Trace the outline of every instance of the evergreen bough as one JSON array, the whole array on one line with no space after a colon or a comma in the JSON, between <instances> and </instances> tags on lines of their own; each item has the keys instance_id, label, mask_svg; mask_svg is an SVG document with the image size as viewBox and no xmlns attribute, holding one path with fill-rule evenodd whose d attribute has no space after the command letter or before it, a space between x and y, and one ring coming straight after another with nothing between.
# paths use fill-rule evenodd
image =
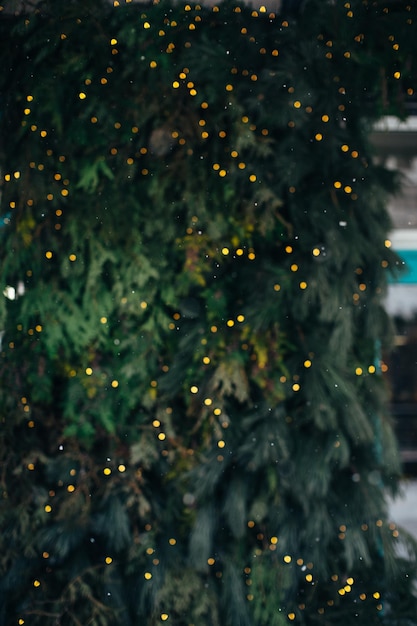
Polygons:
<instances>
[{"instance_id":1,"label":"evergreen bough","mask_svg":"<svg viewBox=\"0 0 417 626\"><path fill-rule=\"evenodd\" d=\"M391 226L386 209L387 194L395 190L395 176L376 164L370 144L371 127L384 113L404 116L416 82L416 5L410 2L305 2L300 10L278 13L227 3L212 8L163 2L153 5L118 2L46 0L24 10L5 4L0 19L1 166L0 283L8 297L1 298L0 431L0 624L121 626L168 624L176 626L388 625L417 625L416 558L412 540L387 520L386 494L396 493L401 470L386 397L382 356L389 345L390 323L382 305L388 279L401 265L386 239Z\"/></svg>"}]
</instances>

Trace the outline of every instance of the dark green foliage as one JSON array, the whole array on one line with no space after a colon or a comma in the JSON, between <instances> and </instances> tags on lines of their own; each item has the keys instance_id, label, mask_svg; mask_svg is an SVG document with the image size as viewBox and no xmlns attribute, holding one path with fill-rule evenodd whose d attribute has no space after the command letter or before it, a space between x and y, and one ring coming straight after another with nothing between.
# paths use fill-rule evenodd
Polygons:
<instances>
[{"instance_id":1,"label":"dark green foliage","mask_svg":"<svg viewBox=\"0 0 417 626\"><path fill-rule=\"evenodd\" d=\"M395 177L373 163L368 135L373 122L386 113L404 116L415 80L416 8L411 4L305 2L299 15L278 16L226 3L215 9L168 4L110 6L109 2L46 0L28 14L4 10L0 20L1 58L1 288L14 287L18 297L0 301L0 327L4 330L0 367L1 470L0 547L0 625L155 625L165 621L176 626L258 626L354 624L416 625L415 554L412 542L388 523L384 494L396 492L400 469L381 370L381 350L389 345L390 324L382 305L388 274L397 272L400 262L385 243L390 227L385 200L396 187Z\"/></svg>"}]
</instances>

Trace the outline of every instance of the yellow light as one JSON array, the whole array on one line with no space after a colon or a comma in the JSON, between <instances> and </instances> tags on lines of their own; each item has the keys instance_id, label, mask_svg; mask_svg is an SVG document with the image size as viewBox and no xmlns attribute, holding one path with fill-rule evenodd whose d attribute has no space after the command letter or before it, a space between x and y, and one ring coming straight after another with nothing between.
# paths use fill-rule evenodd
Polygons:
<instances>
[{"instance_id":1,"label":"yellow light","mask_svg":"<svg viewBox=\"0 0 417 626\"><path fill-rule=\"evenodd\" d=\"M274 545L276 545L278 542L278 538L276 536L272 536L270 540L270 543Z\"/></svg>"},{"instance_id":2,"label":"yellow light","mask_svg":"<svg viewBox=\"0 0 417 626\"><path fill-rule=\"evenodd\" d=\"M45 253L45 257L48 259L51 259L53 255L52 251L48 251Z\"/></svg>"},{"instance_id":3,"label":"yellow light","mask_svg":"<svg viewBox=\"0 0 417 626\"><path fill-rule=\"evenodd\" d=\"M144 29L148 29L152 27L151 26L150 23L146 21L143 25Z\"/></svg>"},{"instance_id":4,"label":"yellow light","mask_svg":"<svg viewBox=\"0 0 417 626\"><path fill-rule=\"evenodd\" d=\"M229 84L227 84L225 88L227 92L228 91L233 91L233 85Z\"/></svg>"},{"instance_id":5,"label":"yellow light","mask_svg":"<svg viewBox=\"0 0 417 626\"><path fill-rule=\"evenodd\" d=\"M143 310L147 308L148 305L146 301L141 301L140 306L142 310L143 308Z\"/></svg>"},{"instance_id":6,"label":"yellow light","mask_svg":"<svg viewBox=\"0 0 417 626\"><path fill-rule=\"evenodd\" d=\"M392 242L388 239L386 239L384 243L385 247L390 248L392 246Z\"/></svg>"},{"instance_id":7,"label":"yellow light","mask_svg":"<svg viewBox=\"0 0 417 626\"><path fill-rule=\"evenodd\" d=\"M119 382L117 380L113 380L111 383L111 385L113 388L117 388L119 386Z\"/></svg>"},{"instance_id":8,"label":"yellow light","mask_svg":"<svg viewBox=\"0 0 417 626\"><path fill-rule=\"evenodd\" d=\"M166 437L165 433L160 433L158 434L158 438L160 441L164 441L166 438Z\"/></svg>"},{"instance_id":9,"label":"yellow light","mask_svg":"<svg viewBox=\"0 0 417 626\"><path fill-rule=\"evenodd\" d=\"M190 392L194 394L198 393L198 387L194 385L192 387L191 385Z\"/></svg>"},{"instance_id":10,"label":"yellow light","mask_svg":"<svg viewBox=\"0 0 417 626\"><path fill-rule=\"evenodd\" d=\"M368 368L368 372L372 374L373 373L375 373L376 369L374 365L370 365Z\"/></svg>"},{"instance_id":11,"label":"yellow light","mask_svg":"<svg viewBox=\"0 0 417 626\"><path fill-rule=\"evenodd\" d=\"M296 616L295 613L289 613L288 615L288 619L292 621L294 620Z\"/></svg>"},{"instance_id":12,"label":"yellow light","mask_svg":"<svg viewBox=\"0 0 417 626\"><path fill-rule=\"evenodd\" d=\"M310 574L308 574L305 576L305 580L308 582L312 582L313 578L314 577Z\"/></svg>"},{"instance_id":13,"label":"yellow light","mask_svg":"<svg viewBox=\"0 0 417 626\"><path fill-rule=\"evenodd\" d=\"M168 614L164 613L162 613L161 616L161 620L164 621L168 620L169 616Z\"/></svg>"},{"instance_id":14,"label":"yellow light","mask_svg":"<svg viewBox=\"0 0 417 626\"><path fill-rule=\"evenodd\" d=\"M69 260L72 262L74 262L76 259L77 258L75 254L70 254L69 256Z\"/></svg>"},{"instance_id":15,"label":"yellow light","mask_svg":"<svg viewBox=\"0 0 417 626\"><path fill-rule=\"evenodd\" d=\"M238 318L236 318L239 323L241 323L245 320L245 316L241 314L236 317Z\"/></svg>"},{"instance_id":16,"label":"yellow light","mask_svg":"<svg viewBox=\"0 0 417 626\"><path fill-rule=\"evenodd\" d=\"M103 471L104 475L109 476L111 473L111 469L107 467L103 469Z\"/></svg>"},{"instance_id":17,"label":"yellow light","mask_svg":"<svg viewBox=\"0 0 417 626\"><path fill-rule=\"evenodd\" d=\"M222 251L222 254L226 256L227 255L228 255L230 251L229 248L225 247L223 247L221 253Z\"/></svg>"},{"instance_id":18,"label":"yellow light","mask_svg":"<svg viewBox=\"0 0 417 626\"><path fill-rule=\"evenodd\" d=\"M341 147L341 149L343 152L347 152L349 150L349 146L347 144L343 144Z\"/></svg>"},{"instance_id":19,"label":"yellow light","mask_svg":"<svg viewBox=\"0 0 417 626\"><path fill-rule=\"evenodd\" d=\"M105 559L106 564L111 564L113 560L112 557L108 556Z\"/></svg>"},{"instance_id":20,"label":"yellow light","mask_svg":"<svg viewBox=\"0 0 417 626\"><path fill-rule=\"evenodd\" d=\"M172 87L176 89L179 88L180 84L178 81L174 81L172 84Z\"/></svg>"},{"instance_id":21,"label":"yellow light","mask_svg":"<svg viewBox=\"0 0 417 626\"><path fill-rule=\"evenodd\" d=\"M233 327L235 324L234 320L230 319L227 322L227 326L229 327Z\"/></svg>"},{"instance_id":22,"label":"yellow light","mask_svg":"<svg viewBox=\"0 0 417 626\"><path fill-rule=\"evenodd\" d=\"M294 108L298 108L297 109L301 107L301 102L297 100L297 102L296 100L293 104Z\"/></svg>"},{"instance_id":23,"label":"yellow light","mask_svg":"<svg viewBox=\"0 0 417 626\"><path fill-rule=\"evenodd\" d=\"M67 490L69 493L73 493L75 490L75 486L73 485L69 485L67 486Z\"/></svg>"},{"instance_id":24,"label":"yellow light","mask_svg":"<svg viewBox=\"0 0 417 626\"><path fill-rule=\"evenodd\" d=\"M215 408L213 412L214 414L214 415L218 416L221 415L222 412L220 408Z\"/></svg>"},{"instance_id":25,"label":"yellow light","mask_svg":"<svg viewBox=\"0 0 417 626\"><path fill-rule=\"evenodd\" d=\"M90 367L87 367L85 371L86 375L90 376L91 374L92 376L93 371L94 370Z\"/></svg>"},{"instance_id":26,"label":"yellow light","mask_svg":"<svg viewBox=\"0 0 417 626\"><path fill-rule=\"evenodd\" d=\"M290 271L296 272L298 269L298 265L296 264L292 264L290 268L292 270Z\"/></svg>"},{"instance_id":27,"label":"yellow light","mask_svg":"<svg viewBox=\"0 0 417 626\"><path fill-rule=\"evenodd\" d=\"M304 367L309 368L311 367L312 363L311 361L307 359L307 360L304 361Z\"/></svg>"},{"instance_id":28,"label":"yellow light","mask_svg":"<svg viewBox=\"0 0 417 626\"><path fill-rule=\"evenodd\" d=\"M355 371L356 375L358 376L362 375L363 371L361 367L357 367Z\"/></svg>"},{"instance_id":29,"label":"yellow light","mask_svg":"<svg viewBox=\"0 0 417 626\"><path fill-rule=\"evenodd\" d=\"M208 565L210 565L211 566L215 564L215 559L211 557L210 558L209 557L207 561Z\"/></svg>"},{"instance_id":30,"label":"yellow light","mask_svg":"<svg viewBox=\"0 0 417 626\"><path fill-rule=\"evenodd\" d=\"M210 398L206 398L205 400L204 398L204 403L206 406L210 406L212 404L213 400Z\"/></svg>"},{"instance_id":31,"label":"yellow light","mask_svg":"<svg viewBox=\"0 0 417 626\"><path fill-rule=\"evenodd\" d=\"M113 38L110 40L110 44L113 45L117 45L118 42L117 39Z\"/></svg>"},{"instance_id":32,"label":"yellow light","mask_svg":"<svg viewBox=\"0 0 417 626\"><path fill-rule=\"evenodd\" d=\"M118 471L121 473L124 473L126 470L126 466L124 464L120 464L118 467Z\"/></svg>"},{"instance_id":33,"label":"yellow light","mask_svg":"<svg viewBox=\"0 0 417 626\"><path fill-rule=\"evenodd\" d=\"M373 596L375 599L379 599L381 597L379 592L375 592L374 591Z\"/></svg>"},{"instance_id":34,"label":"yellow light","mask_svg":"<svg viewBox=\"0 0 417 626\"><path fill-rule=\"evenodd\" d=\"M325 123L329 122L329 118L330 119L328 115L326 114L322 115L322 118L321 118L324 123Z\"/></svg>"},{"instance_id":35,"label":"yellow light","mask_svg":"<svg viewBox=\"0 0 417 626\"><path fill-rule=\"evenodd\" d=\"M394 78L397 79L399 79L401 77L401 73L398 71L397 70L394 74Z\"/></svg>"},{"instance_id":36,"label":"yellow light","mask_svg":"<svg viewBox=\"0 0 417 626\"><path fill-rule=\"evenodd\" d=\"M208 364L212 361L211 360L208 356L204 356L206 357L202 357L204 358L202 359L204 364Z\"/></svg>"},{"instance_id":37,"label":"yellow light","mask_svg":"<svg viewBox=\"0 0 417 626\"><path fill-rule=\"evenodd\" d=\"M82 100L86 98L87 97L85 93L83 92L81 92L78 94L80 99Z\"/></svg>"},{"instance_id":38,"label":"yellow light","mask_svg":"<svg viewBox=\"0 0 417 626\"><path fill-rule=\"evenodd\" d=\"M169 540L169 544L173 546L174 545L176 545L177 541L175 538L170 538Z\"/></svg>"},{"instance_id":39,"label":"yellow light","mask_svg":"<svg viewBox=\"0 0 417 626\"><path fill-rule=\"evenodd\" d=\"M300 385L297 383L293 384L292 387L293 391L298 392L300 389Z\"/></svg>"},{"instance_id":40,"label":"yellow light","mask_svg":"<svg viewBox=\"0 0 417 626\"><path fill-rule=\"evenodd\" d=\"M336 189L340 189L342 187L342 183L340 181L336 181L334 182L334 186Z\"/></svg>"},{"instance_id":41,"label":"yellow light","mask_svg":"<svg viewBox=\"0 0 417 626\"><path fill-rule=\"evenodd\" d=\"M323 139L323 135L321 133L317 133L315 136L316 141L321 141Z\"/></svg>"},{"instance_id":42,"label":"yellow light","mask_svg":"<svg viewBox=\"0 0 417 626\"><path fill-rule=\"evenodd\" d=\"M100 319L101 324L106 324L107 322L107 317L103 316Z\"/></svg>"},{"instance_id":43,"label":"yellow light","mask_svg":"<svg viewBox=\"0 0 417 626\"><path fill-rule=\"evenodd\" d=\"M225 444L224 440L220 440L217 442L217 446L220 448L224 448L226 444Z\"/></svg>"},{"instance_id":44,"label":"yellow light","mask_svg":"<svg viewBox=\"0 0 417 626\"><path fill-rule=\"evenodd\" d=\"M255 182L257 180L257 176L255 174L251 174L249 178L250 182Z\"/></svg>"},{"instance_id":45,"label":"yellow light","mask_svg":"<svg viewBox=\"0 0 417 626\"><path fill-rule=\"evenodd\" d=\"M52 507L49 505L45 505L44 509L46 513L47 512L48 513L52 511Z\"/></svg>"},{"instance_id":46,"label":"yellow light","mask_svg":"<svg viewBox=\"0 0 417 626\"><path fill-rule=\"evenodd\" d=\"M41 584L39 580L35 579L33 582L33 586L35 587L39 587Z\"/></svg>"},{"instance_id":47,"label":"yellow light","mask_svg":"<svg viewBox=\"0 0 417 626\"><path fill-rule=\"evenodd\" d=\"M152 578L152 574L150 572L146 572L144 573L144 577L146 580L150 580Z\"/></svg>"},{"instance_id":48,"label":"yellow light","mask_svg":"<svg viewBox=\"0 0 417 626\"><path fill-rule=\"evenodd\" d=\"M345 194L346 193L351 193L352 191L352 187L348 185L344 187Z\"/></svg>"}]
</instances>

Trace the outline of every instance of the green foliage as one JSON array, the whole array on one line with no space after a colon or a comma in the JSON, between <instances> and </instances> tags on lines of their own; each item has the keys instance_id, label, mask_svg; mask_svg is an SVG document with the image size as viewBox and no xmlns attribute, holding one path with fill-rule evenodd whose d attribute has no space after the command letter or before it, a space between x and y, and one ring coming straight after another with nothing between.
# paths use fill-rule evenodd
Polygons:
<instances>
[{"instance_id":1,"label":"green foliage","mask_svg":"<svg viewBox=\"0 0 417 626\"><path fill-rule=\"evenodd\" d=\"M382 305L388 277L399 270L398 258L385 244L390 225L385 203L398 181L374 163L368 130L383 113L405 116L416 73L415 7L401 1L387 7L379 2L328 3L308 0L297 18L225 3L211 10L197 5L121 3L44 0L29 12L17 14L6 5L0 19L1 53L1 169L0 286L16 288L17 298L0 300L0 324L4 332L0 355L0 446L2 503L0 507L0 624L123 626L167 622L176 626L261 626L350 624L415 625L415 545L387 521L385 493L396 490L400 469L380 365L380 349L389 344L390 324Z\"/></svg>"}]
</instances>

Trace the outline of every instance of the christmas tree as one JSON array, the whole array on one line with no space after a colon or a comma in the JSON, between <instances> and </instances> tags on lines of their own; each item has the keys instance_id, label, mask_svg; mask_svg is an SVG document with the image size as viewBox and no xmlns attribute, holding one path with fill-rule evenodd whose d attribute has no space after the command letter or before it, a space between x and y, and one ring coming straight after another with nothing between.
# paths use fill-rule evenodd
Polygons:
<instances>
[{"instance_id":1,"label":"christmas tree","mask_svg":"<svg viewBox=\"0 0 417 626\"><path fill-rule=\"evenodd\" d=\"M284 3L280 13L227 2L210 8L193 4L45 0L30 6L5 4L0 15L1 57L1 277L0 446L2 499L0 509L0 625L153 626L165 621L174 626L374 625L407 626L417 623L416 558L411 539L387 519L386 496L396 493L401 470L388 407L382 354L389 347L390 323L382 305L388 279L401 265L388 240L387 195L396 189L396 176L376 164L369 138L373 123L386 113L405 117L416 81L416 4L372 1Z\"/></svg>"}]
</instances>

